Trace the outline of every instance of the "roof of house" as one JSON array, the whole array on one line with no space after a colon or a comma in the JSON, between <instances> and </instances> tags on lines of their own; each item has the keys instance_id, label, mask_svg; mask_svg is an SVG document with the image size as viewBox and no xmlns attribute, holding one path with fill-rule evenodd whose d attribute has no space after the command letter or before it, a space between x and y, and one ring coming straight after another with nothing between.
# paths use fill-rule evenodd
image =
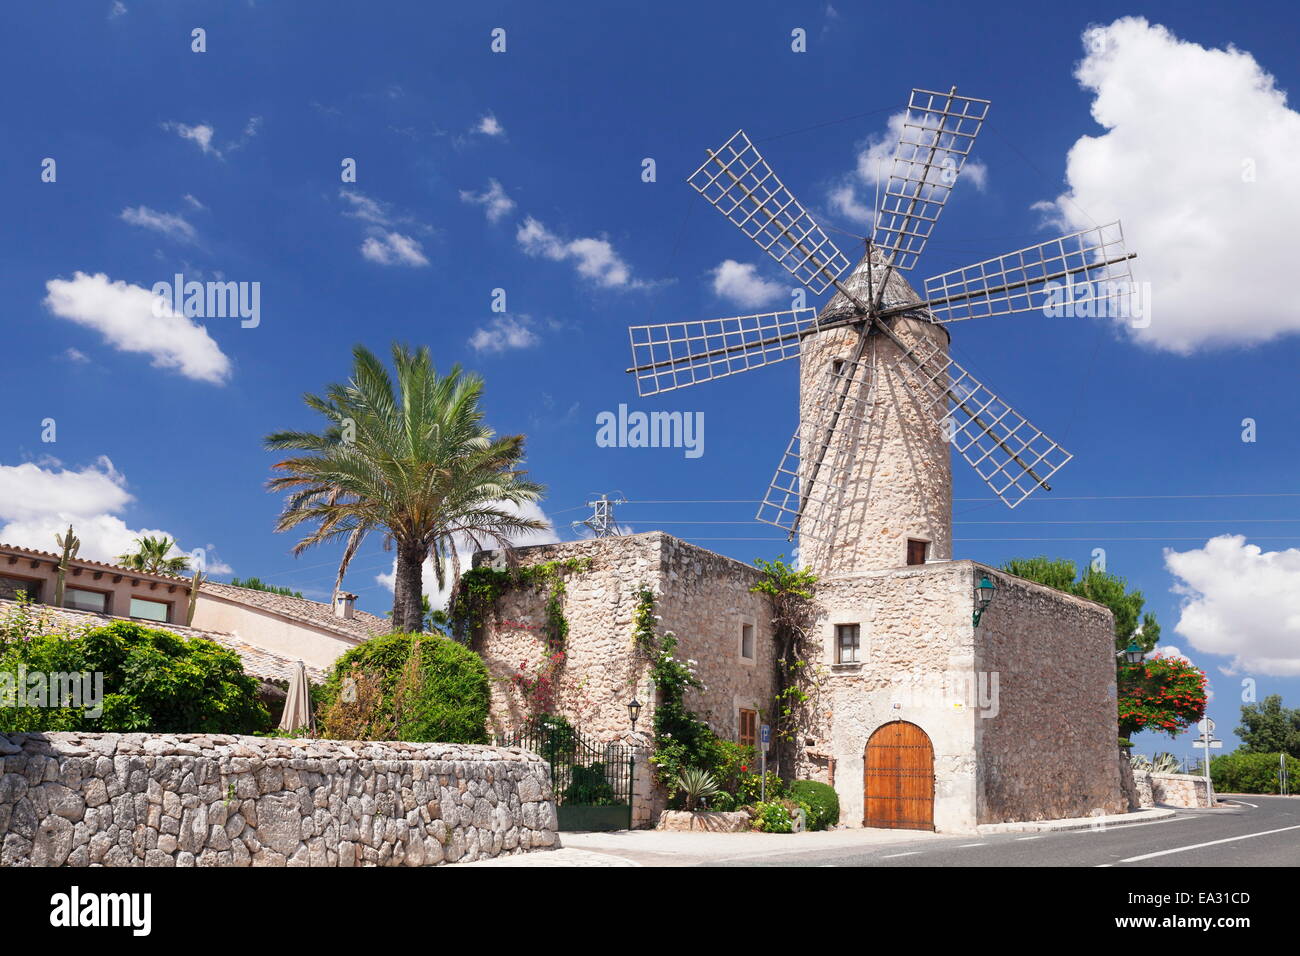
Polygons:
<instances>
[{"instance_id":1,"label":"roof of house","mask_svg":"<svg viewBox=\"0 0 1300 956\"><path fill-rule=\"evenodd\" d=\"M284 616L359 641L390 633L393 629L390 621L360 610L354 610L351 620L337 617L332 604L204 580L200 588L200 596L206 593Z\"/></svg>"},{"instance_id":2,"label":"roof of house","mask_svg":"<svg viewBox=\"0 0 1300 956\"><path fill-rule=\"evenodd\" d=\"M182 625L149 621L138 621L142 626L171 632L183 637L207 639L237 653L243 662L245 673L266 681L287 681L291 679L298 662L253 645L232 634L193 628ZM60 624L105 624L126 619L96 613L37 604L32 611L53 625L47 631ZM309 681L323 683L326 676L324 670L304 664ZM17 607L17 602L0 598L0 614Z\"/></svg>"},{"instance_id":3,"label":"roof of house","mask_svg":"<svg viewBox=\"0 0 1300 956\"><path fill-rule=\"evenodd\" d=\"M154 580L167 583L187 586L191 583L188 577L169 574L148 572L126 567L121 565L102 562L80 557L71 558L73 564L102 569L126 576L147 580ZM62 554L8 544L0 543L0 553L7 552L27 555L57 564L62 560Z\"/></svg>"}]
</instances>

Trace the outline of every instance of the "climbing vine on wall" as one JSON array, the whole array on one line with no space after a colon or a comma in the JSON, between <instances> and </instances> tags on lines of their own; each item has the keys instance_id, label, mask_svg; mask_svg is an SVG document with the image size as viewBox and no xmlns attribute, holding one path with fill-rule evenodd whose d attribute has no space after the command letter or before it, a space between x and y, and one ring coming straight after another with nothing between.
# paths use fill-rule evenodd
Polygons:
<instances>
[{"instance_id":1,"label":"climbing vine on wall","mask_svg":"<svg viewBox=\"0 0 1300 956\"><path fill-rule=\"evenodd\" d=\"M809 630L814 614L813 591L818 577L808 569L796 569L778 557L775 561L756 560L755 565L763 576L750 590L768 596L772 604L775 651L775 688L772 727L779 772L785 779L791 779L795 771L795 746L800 730L808 727L815 718L812 703L817 687L814 665L816 647Z\"/></svg>"},{"instance_id":2,"label":"climbing vine on wall","mask_svg":"<svg viewBox=\"0 0 1300 956\"><path fill-rule=\"evenodd\" d=\"M569 630L569 623L564 612L567 574L585 572L591 568L591 558L571 558L501 570L484 566L474 568L463 574L457 583L449 607L453 633L458 640L466 643L491 615L498 599L508 588L527 587L544 587L547 592L545 633L548 653L553 654L564 650Z\"/></svg>"}]
</instances>

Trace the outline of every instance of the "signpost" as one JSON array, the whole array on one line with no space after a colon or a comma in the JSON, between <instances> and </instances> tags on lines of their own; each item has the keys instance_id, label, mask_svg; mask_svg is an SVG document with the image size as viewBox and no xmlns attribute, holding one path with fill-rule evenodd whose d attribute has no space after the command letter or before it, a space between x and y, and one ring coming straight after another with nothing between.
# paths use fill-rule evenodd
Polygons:
<instances>
[{"instance_id":1,"label":"signpost","mask_svg":"<svg viewBox=\"0 0 1300 956\"><path fill-rule=\"evenodd\" d=\"M1215 806L1215 800L1210 771L1210 749L1222 749L1222 741L1213 737L1215 723L1211 718L1205 717L1198 723L1198 727L1201 732L1201 738L1192 742L1192 747L1205 749L1204 766L1204 771L1207 787L1207 797L1210 807Z\"/></svg>"},{"instance_id":2,"label":"signpost","mask_svg":"<svg viewBox=\"0 0 1300 956\"><path fill-rule=\"evenodd\" d=\"M770 741L770 726L766 724L761 725L760 738L761 743L760 752L760 770L761 774L760 789L760 800L765 802L766 766L767 753Z\"/></svg>"}]
</instances>

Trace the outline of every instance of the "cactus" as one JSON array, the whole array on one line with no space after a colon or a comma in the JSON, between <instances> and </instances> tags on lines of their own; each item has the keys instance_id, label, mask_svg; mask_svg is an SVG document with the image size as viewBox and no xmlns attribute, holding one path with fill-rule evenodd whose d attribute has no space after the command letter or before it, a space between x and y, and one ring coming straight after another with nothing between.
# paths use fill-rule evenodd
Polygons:
<instances>
[{"instance_id":1,"label":"cactus","mask_svg":"<svg viewBox=\"0 0 1300 956\"><path fill-rule=\"evenodd\" d=\"M191 627L197 604L198 596L201 585L205 579L204 575L201 571L197 570L192 575L186 619L186 625Z\"/></svg>"},{"instance_id":2,"label":"cactus","mask_svg":"<svg viewBox=\"0 0 1300 956\"><path fill-rule=\"evenodd\" d=\"M70 561L76 557L81 541L74 535L71 523L65 536L56 534L56 541L62 550L62 555L57 568L57 575L54 602L55 607L62 607L64 602L65 580L66 573L70 566Z\"/></svg>"}]
</instances>

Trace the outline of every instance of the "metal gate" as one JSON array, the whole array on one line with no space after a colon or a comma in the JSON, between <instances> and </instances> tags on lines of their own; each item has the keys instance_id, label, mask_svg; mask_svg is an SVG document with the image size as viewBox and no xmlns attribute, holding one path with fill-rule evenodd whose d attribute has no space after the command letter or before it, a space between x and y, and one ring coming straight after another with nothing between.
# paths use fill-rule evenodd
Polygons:
<instances>
[{"instance_id":1,"label":"metal gate","mask_svg":"<svg viewBox=\"0 0 1300 956\"><path fill-rule=\"evenodd\" d=\"M549 765L559 831L605 831L631 828L634 769L634 754L631 748L617 743L600 743L567 726L547 724L497 738L497 745L518 747L539 753Z\"/></svg>"},{"instance_id":2,"label":"metal gate","mask_svg":"<svg viewBox=\"0 0 1300 956\"><path fill-rule=\"evenodd\" d=\"M864 827L876 827L933 830L933 803L934 789L933 750L929 738L921 728L913 724L900 720L884 724L873 733L865 749L864 770Z\"/></svg>"}]
</instances>

